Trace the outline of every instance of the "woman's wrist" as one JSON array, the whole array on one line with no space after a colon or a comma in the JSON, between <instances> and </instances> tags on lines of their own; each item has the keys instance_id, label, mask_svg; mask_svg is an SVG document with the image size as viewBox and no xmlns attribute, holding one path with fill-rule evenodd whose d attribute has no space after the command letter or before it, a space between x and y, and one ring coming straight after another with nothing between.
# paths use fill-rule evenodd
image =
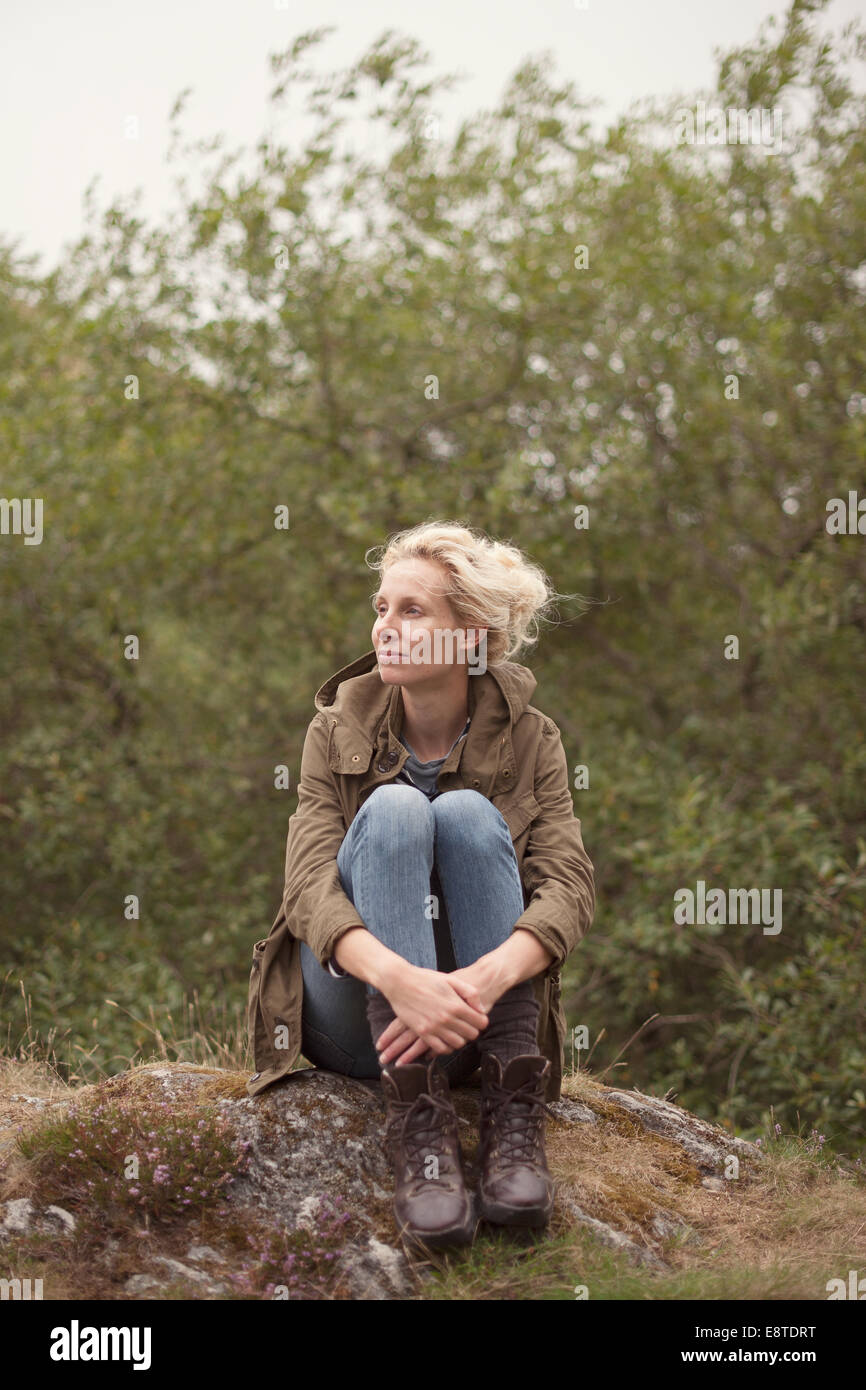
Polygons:
<instances>
[{"instance_id":1,"label":"woman's wrist","mask_svg":"<svg viewBox=\"0 0 866 1390\"><path fill-rule=\"evenodd\" d=\"M509 953L501 946L481 956L468 968L483 997L496 1001L516 983L514 963Z\"/></svg>"},{"instance_id":2,"label":"woman's wrist","mask_svg":"<svg viewBox=\"0 0 866 1390\"><path fill-rule=\"evenodd\" d=\"M402 984L417 967L394 952L388 952L388 958L383 958L378 971L378 977L376 982L370 981L381 993L388 997L396 985Z\"/></svg>"},{"instance_id":3,"label":"woman's wrist","mask_svg":"<svg viewBox=\"0 0 866 1390\"><path fill-rule=\"evenodd\" d=\"M366 928L352 928L340 937L332 955L336 963L356 978L363 980L387 996L395 984L403 983L416 967L381 942ZM497 999L513 986L546 971L555 958L528 929L516 928L500 946L478 958L471 968L478 973Z\"/></svg>"},{"instance_id":4,"label":"woman's wrist","mask_svg":"<svg viewBox=\"0 0 866 1390\"><path fill-rule=\"evenodd\" d=\"M379 941L366 927L352 927L339 938L332 954L332 959L352 976L365 982L386 995L394 980L401 977L410 966L403 958Z\"/></svg>"},{"instance_id":5,"label":"woman's wrist","mask_svg":"<svg viewBox=\"0 0 866 1390\"><path fill-rule=\"evenodd\" d=\"M554 960L552 953L547 950L533 933L524 928L516 928L506 941L484 958L490 961L500 983L504 981L502 993L525 980L531 979L547 970Z\"/></svg>"}]
</instances>

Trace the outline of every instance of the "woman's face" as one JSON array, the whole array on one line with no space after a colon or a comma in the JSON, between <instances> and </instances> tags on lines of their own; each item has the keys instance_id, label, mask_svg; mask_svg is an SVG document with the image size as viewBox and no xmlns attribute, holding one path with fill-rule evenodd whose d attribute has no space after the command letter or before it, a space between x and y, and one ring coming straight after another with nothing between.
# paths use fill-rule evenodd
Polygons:
<instances>
[{"instance_id":1,"label":"woman's face","mask_svg":"<svg viewBox=\"0 0 866 1390\"><path fill-rule=\"evenodd\" d=\"M423 558L396 562L385 571L373 602L376 617L372 631L372 642L379 658L378 667L381 678L389 684L412 684L428 679L433 672L452 665L466 665L467 630L458 626L457 618L446 596L449 581L447 572L437 563ZM475 643L476 631L468 629L470 654Z\"/></svg>"}]
</instances>

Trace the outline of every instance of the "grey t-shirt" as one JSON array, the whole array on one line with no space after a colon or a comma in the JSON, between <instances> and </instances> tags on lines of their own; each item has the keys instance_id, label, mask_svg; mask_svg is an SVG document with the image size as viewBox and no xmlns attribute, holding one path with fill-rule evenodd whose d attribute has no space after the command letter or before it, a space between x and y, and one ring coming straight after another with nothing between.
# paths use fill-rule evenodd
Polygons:
<instances>
[{"instance_id":1,"label":"grey t-shirt","mask_svg":"<svg viewBox=\"0 0 866 1390\"><path fill-rule=\"evenodd\" d=\"M422 763L417 758L406 739L400 736L400 741L409 751L409 755L395 781L408 783L419 788L432 800L439 794L438 785L438 773L453 749L468 733L470 718L467 718L466 725L447 753L441 758Z\"/></svg>"}]
</instances>

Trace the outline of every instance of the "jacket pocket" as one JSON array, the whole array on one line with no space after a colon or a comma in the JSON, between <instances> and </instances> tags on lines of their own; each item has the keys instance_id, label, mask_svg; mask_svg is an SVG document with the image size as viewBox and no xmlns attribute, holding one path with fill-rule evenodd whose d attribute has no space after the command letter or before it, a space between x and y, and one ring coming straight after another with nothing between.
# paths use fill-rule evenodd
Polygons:
<instances>
[{"instance_id":1,"label":"jacket pocket","mask_svg":"<svg viewBox=\"0 0 866 1390\"><path fill-rule=\"evenodd\" d=\"M255 943L253 950L253 955L251 969L251 973L259 970L261 965L261 960L269 938L265 938Z\"/></svg>"}]
</instances>

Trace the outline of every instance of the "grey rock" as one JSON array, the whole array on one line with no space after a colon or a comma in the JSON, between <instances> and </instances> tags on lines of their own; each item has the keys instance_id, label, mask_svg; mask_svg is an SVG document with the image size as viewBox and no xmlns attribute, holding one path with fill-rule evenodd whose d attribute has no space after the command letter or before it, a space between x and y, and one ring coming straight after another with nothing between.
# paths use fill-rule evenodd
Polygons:
<instances>
[{"instance_id":1,"label":"grey rock","mask_svg":"<svg viewBox=\"0 0 866 1390\"><path fill-rule=\"evenodd\" d=\"M663 1240L673 1237L684 1239L689 1243L700 1242L700 1238L690 1225L684 1221L681 1217L660 1207L650 1220L649 1225L654 1235Z\"/></svg>"},{"instance_id":2,"label":"grey rock","mask_svg":"<svg viewBox=\"0 0 866 1390\"><path fill-rule=\"evenodd\" d=\"M56 1102L53 1102L43 1097L31 1096L24 1093L12 1093L9 1098L12 1101L19 1101L31 1106L34 1110L39 1111Z\"/></svg>"},{"instance_id":3,"label":"grey rock","mask_svg":"<svg viewBox=\"0 0 866 1390\"><path fill-rule=\"evenodd\" d=\"M256 1208L288 1229L313 1229L321 1205L339 1197L371 1235L380 1236L379 1227L391 1220L390 1203L394 1179L383 1147L384 1107L381 1093L352 1078L307 1068L276 1084L256 1098L220 1102L220 1108L230 1115L240 1139L250 1144L248 1171L237 1179L231 1190L231 1203ZM373 1193L374 1185L383 1196L378 1198Z\"/></svg>"},{"instance_id":4,"label":"grey rock","mask_svg":"<svg viewBox=\"0 0 866 1390\"><path fill-rule=\"evenodd\" d=\"M53 1204L40 1211L30 1198L17 1198L0 1205L0 1241L31 1234L40 1235L72 1235L76 1228L75 1218L66 1210Z\"/></svg>"},{"instance_id":5,"label":"grey rock","mask_svg":"<svg viewBox=\"0 0 866 1390\"><path fill-rule=\"evenodd\" d=\"M232 1185L229 1198L232 1207L251 1210L276 1229L316 1231L321 1211L350 1211L361 1232L344 1243L334 1264L341 1283L360 1301L409 1297L413 1284L410 1267L394 1230L394 1245L387 1244L381 1236L394 1228L392 1209L393 1177L383 1145L385 1109L380 1085L309 1067L295 1072L257 1097L217 1100L218 1109L230 1119L238 1139L249 1144L247 1169ZM166 1097L178 1099L212 1078L212 1074L180 1071L174 1066L149 1069L151 1077ZM461 1118L461 1127L470 1129L468 1121Z\"/></svg>"},{"instance_id":6,"label":"grey rock","mask_svg":"<svg viewBox=\"0 0 866 1390\"><path fill-rule=\"evenodd\" d=\"M32 1230L36 1217L36 1208L30 1198L21 1198L8 1201L0 1206L0 1212L3 1216L0 1220L0 1230L5 1236L25 1234Z\"/></svg>"},{"instance_id":7,"label":"grey rock","mask_svg":"<svg viewBox=\"0 0 866 1390\"><path fill-rule=\"evenodd\" d=\"M591 1229L602 1243L613 1249L626 1253L634 1262L656 1269L665 1269L665 1263L652 1248L640 1245L625 1233L608 1224L597 1219L586 1213L569 1193L560 1189L557 1198L575 1220Z\"/></svg>"},{"instance_id":8,"label":"grey rock","mask_svg":"<svg viewBox=\"0 0 866 1390\"><path fill-rule=\"evenodd\" d=\"M340 1265L345 1276L353 1299L360 1301L381 1301L390 1298L407 1298L411 1292L410 1282L406 1275L406 1263L402 1253L370 1236L366 1248L350 1250L344 1253Z\"/></svg>"},{"instance_id":9,"label":"grey rock","mask_svg":"<svg viewBox=\"0 0 866 1390\"><path fill-rule=\"evenodd\" d=\"M547 1107L548 1111L563 1121L569 1123L581 1123L598 1124L598 1116L586 1105L565 1098L555 1102L550 1102Z\"/></svg>"},{"instance_id":10,"label":"grey rock","mask_svg":"<svg viewBox=\"0 0 866 1390\"><path fill-rule=\"evenodd\" d=\"M716 1174L729 1154L736 1153L762 1159L761 1149L755 1144L732 1136L720 1127L704 1121L678 1106L660 1099L639 1093L604 1089L603 1097L626 1110L647 1129L674 1141L689 1155L702 1173Z\"/></svg>"},{"instance_id":11,"label":"grey rock","mask_svg":"<svg viewBox=\"0 0 866 1390\"><path fill-rule=\"evenodd\" d=\"M43 1221L51 1221L61 1233L71 1235L75 1232L77 1225L75 1217L65 1209L52 1203L44 1209Z\"/></svg>"},{"instance_id":12,"label":"grey rock","mask_svg":"<svg viewBox=\"0 0 866 1390\"><path fill-rule=\"evenodd\" d=\"M204 1292L216 1295L227 1292L227 1286L223 1283L216 1281L209 1275L177 1260L169 1257L156 1255L151 1257L153 1263L163 1266L168 1272L169 1280L173 1282L179 1280L190 1283L197 1287Z\"/></svg>"},{"instance_id":13,"label":"grey rock","mask_svg":"<svg viewBox=\"0 0 866 1390\"><path fill-rule=\"evenodd\" d=\"M207 1261L217 1263L225 1263L225 1257L210 1246L201 1244L192 1244L186 1254L186 1258L196 1261Z\"/></svg>"},{"instance_id":14,"label":"grey rock","mask_svg":"<svg viewBox=\"0 0 866 1390\"><path fill-rule=\"evenodd\" d=\"M323 1285L322 1296L329 1297L329 1289L363 1302L418 1298L429 1272L424 1262L410 1261L399 1241L392 1212L393 1177L384 1146L385 1107L380 1084L311 1068L295 1071L254 1098L237 1092L237 1076L228 1072L175 1063L137 1069L145 1093L177 1105L185 1113L194 1112L198 1091L228 1119L237 1138L245 1145L247 1162L225 1194L241 1224L261 1225L275 1233L309 1232L314 1240L323 1214L342 1211L352 1214L351 1224L335 1243L331 1268L338 1281ZM579 1101L564 1097L547 1108L559 1142L581 1143L579 1128L605 1123L607 1106L595 1105L595 1099L619 1106L646 1130L663 1136L693 1160L708 1191L726 1190L719 1175L732 1152L762 1159L761 1150L667 1101L638 1092L588 1086ZM622 1219L608 1204L599 1220L591 1190L584 1193L577 1177L568 1184L557 1182L556 1210L590 1230L601 1241L649 1269L666 1269L664 1242L678 1237L689 1242L701 1239L664 1201L636 1204L637 1218L623 1201ZM192 1227L184 1260L139 1250L135 1259L147 1268L125 1280L125 1294L136 1298L180 1280L191 1298L234 1297L245 1287L247 1255L213 1245L198 1244ZM56 1205L39 1212L28 1197L0 1204L0 1240L32 1232L74 1233L75 1216ZM477 1135L479 1089L469 1086L452 1091L461 1131L470 1148ZM118 1254L107 1241L100 1258L111 1264ZM466 1171L474 1186L477 1157ZM218 1084L223 1076L230 1083L222 1096Z\"/></svg>"},{"instance_id":15,"label":"grey rock","mask_svg":"<svg viewBox=\"0 0 866 1390\"><path fill-rule=\"evenodd\" d=\"M156 1276L145 1273L141 1273L130 1276L124 1284L124 1290L127 1294L134 1295L147 1292L153 1289L160 1287L160 1281Z\"/></svg>"}]
</instances>

